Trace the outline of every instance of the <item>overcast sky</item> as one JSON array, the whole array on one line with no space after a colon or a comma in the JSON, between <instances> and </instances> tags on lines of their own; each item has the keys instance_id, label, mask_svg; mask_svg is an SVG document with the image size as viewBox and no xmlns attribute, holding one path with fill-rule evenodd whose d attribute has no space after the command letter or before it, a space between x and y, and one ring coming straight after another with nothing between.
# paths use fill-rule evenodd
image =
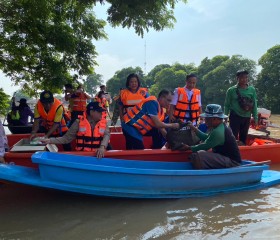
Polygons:
<instances>
[{"instance_id":1,"label":"overcast sky","mask_svg":"<svg viewBox=\"0 0 280 240\"><path fill-rule=\"evenodd\" d=\"M104 82L112 77L116 71L126 67L134 67L138 66L148 73L151 69L157 65L166 63L171 64L178 62L182 64L194 63L199 66L201 60L207 57L211 58L217 55L230 55L239 54L243 56L256 61L270 48L280 43L280 33L279 29L280 17L280 0L189 0L187 4L180 3L176 5L175 14L177 21L173 29L167 29L161 32L156 32L151 30L142 38L135 34L134 29L113 28L109 26L105 28L109 39L100 41L95 43L99 55L97 59L99 66L96 67L96 72L103 75ZM0 86L4 89L6 93L11 95L18 87L12 86L11 82L0 73ZM94 9L97 16L105 19L106 15L106 6L98 6Z\"/></svg>"}]
</instances>

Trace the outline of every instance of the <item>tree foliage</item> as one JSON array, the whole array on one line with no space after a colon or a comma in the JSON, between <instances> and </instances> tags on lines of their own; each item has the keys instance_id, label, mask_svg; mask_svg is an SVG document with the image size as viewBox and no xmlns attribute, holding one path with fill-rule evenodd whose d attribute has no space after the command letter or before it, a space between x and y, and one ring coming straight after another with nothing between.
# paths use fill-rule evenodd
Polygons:
<instances>
[{"instance_id":1,"label":"tree foliage","mask_svg":"<svg viewBox=\"0 0 280 240\"><path fill-rule=\"evenodd\" d=\"M103 84L102 75L95 73L91 74L90 74L84 82L84 88L87 93L95 95L99 90L100 85L102 85Z\"/></svg>"},{"instance_id":2,"label":"tree foliage","mask_svg":"<svg viewBox=\"0 0 280 240\"><path fill-rule=\"evenodd\" d=\"M246 69L250 74L250 78L252 83L254 83L256 72L256 63L252 60L243 57L239 55L233 55L232 57L224 56L218 56L214 58L209 62L213 69L210 71L209 65L205 64L207 70L204 70L202 64L199 68L200 71L207 73L202 77L203 81L203 89L202 93L203 97L203 105L214 103L222 105L224 104L226 92L228 88L236 84L237 83L236 78L236 72L241 69Z\"/></svg>"},{"instance_id":3,"label":"tree foliage","mask_svg":"<svg viewBox=\"0 0 280 240\"><path fill-rule=\"evenodd\" d=\"M97 19L94 13L94 6L99 3L109 3L103 6L108 6L108 15L107 20L113 27L120 26L130 28L134 28L138 35L143 36L144 32L151 28L159 31L172 26L175 21L173 10L178 0L159 0L155 1L145 0L85 0L81 1L75 0L8 0L0 2L0 69L17 84L25 82L24 88L31 95L35 95L39 89L47 89L57 92L64 84L78 79L82 79L86 76L93 73L97 53L93 42L107 37L104 31L105 24L105 20Z\"/></svg>"},{"instance_id":4,"label":"tree foliage","mask_svg":"<svg viewBox=\"0 0 280 240\"><path fill-rule=\"evenodd\" d=\"M280 45L276 45L268 50L260 59L258 64L263 68L259 74L258 73L256 86L258 90L259 94L259 101L260 99L259 105L270 109L274 112L280 113L279 97L280 87Z\"/></svg>"},{"instance_id":5,"label":"tree foliage","mask_svg":"<svg viewBox=\"0 0 280 240\"><path fill-rule=\"evenodd\" d=\"M1 114L3 116L7 114L9 109L10 103L10 96L5 93L3 89L4 88L0 88L0 116Z\"/></svg>"},{"instance_id":6,"label":"tree foliage","mask_svg":"<svg viewBox=\"0 0 280 240\"><path fill-rule=\"evenodd\" d=\"M128 75L132 73L137 73L140 78L141 86L143 83L143 76L144 78L143 70L139 67L132 68L134 67L128 67L116 72L112 78L108 80L106 84L107 88L107 91L111 93L111 97L112 96L118 95L121 88L125 88L126 86L126 80Z\"/></svg>"},{"instance_id":7,"label":"tree foliage","mask_svg":"<svg viewBox=\"0 0 280 240\"><path fill-rule=\"evenodd\" d=\"M155 83L151 89L151 94L156 95L161 91L159 90L165 89L173 91L176 87L184 86L186 82L186 75L197 71L195 66L193 65L195 64L188 64L188 65L176 63L171 66L164 68L156 73L154 79L155 77Z\"/></svg>"}]
</instances>

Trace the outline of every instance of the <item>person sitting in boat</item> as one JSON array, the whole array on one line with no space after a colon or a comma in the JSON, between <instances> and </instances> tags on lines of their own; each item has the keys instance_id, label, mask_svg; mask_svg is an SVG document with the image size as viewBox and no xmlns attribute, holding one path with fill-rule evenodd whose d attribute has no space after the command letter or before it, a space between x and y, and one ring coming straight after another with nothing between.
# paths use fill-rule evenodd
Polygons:
<instances>
[{"instance_id":1,"label":"person sitting in boat","mask_svg":"<svg viewBox=\"0 0 280 240\"><path fill-rule=\"evenodd\" d=\"M106 110L97 102L91 102L87 105L86 112L84 115L78 117L78 118L72 125L67 133L62 137L56 138L52 138L41 140L45 143L62 144L70 143L76 138L76 151L95 151L98 158L102 158L106 149L110 150L111 148L109 144L110 137L110 133L108 125L106 119L102 118L102 113Z\"/></svg>"},{"instance_id":2,"label":"person sitting in boat","mask_svg":"<svg viewBox=\"0 0 280 240\"><path fill-rule=\"evenodd\" d=\"M229 116L224 115L221 106L217 104L210 104L206 106L205 113L201 114L200 116L205 118L205 121L208 128L208 133L204 133L199 130L194 126L190 123L190 127L203 142L197 145L193 146L184 145L184 150L190 150L193 152L189 158L192 162L195 169L214 169L234 167L240 165L241 161L241 158L238 146L235 138L230 128L228 128L223 120ZM206 151L212 148L212 152Z\"/></svg>"},{"instance_id":3,"label":"person sitting in boat","mask_svg":"<svg viewBox=\"0 0 280 240\"><path fill-rule=\"evenodd\" d=\"M146 98L150 96L147 89L141 87L141 83L138 75L134 73L128 75L126 82L126 88L120 90L119 107L120 120L123 121L123 117L127 110L133 107L137 104L141 102Z\"/></svg>"},{"instance_id":4,"label":"person sitting in boat","mask_svg":"<svg viewBox=\"0 0 280 240\"><path fill-rule=\"evenodd\" d=\"M8 142L6 134L5 136L5 131L1 121L0 119L0 163L5 163L4 157L6 150L7 152L9 148L8 146Z\"/></svg>"},{"instance_id":5,"label":"person sitting in boat","mask_svg":"<svg viewBox=\"0 0 280 240\"><path fill-rule=\"evenodd\" d=\"M29 121L29 117L31 118L31 122L33 120L34 116L34 114L30 108L27 103L27 100L25 98L21 98L19 102L18 110L19 112L20 117L19 121L19 125L22 126L28 126ZM15 104L13 101L13 106L15 106Z\"/></svg>"},{"instance_id":6,"label":"person sitting in boat","mask_svg":"<svg viewBox=\"0 0 280 240\"><path fill-rule=\"evenodd\" d=\"M12 107L11 111L7 114L7 119L8 125L13 126L19 126L20 124L20 115L18 109L18 107L16 106L12 106Z\"/></svg>"},{"instance_id":7,"label":"person sitting in boat","mask_svg":"<svg viewBox=\"0 0 280 240\"><path fill-rule=\"evenodd\" d=\"M126 150L139 149L144 149L143 139L143 135L151 135L153 139L153 148L161 148L163 144L160 137L159 132L164 136L166 136L166 132L165 128L179 129L179 123L164 123L165 117L164 108L168 108L170 103L172 99L172 93L167 90L162 90L159 95L157 100L155 96L151 96L145 99L132 108L127 110L127 113L123 117L122 125L123 133L125 137L126 141Z\"/></svg>"},{"instance_id":8,"label":"person sitting in boat","mask_svg":"<svg viewBox=\"0 0 280 240\"><path fill-rule=\"evenodd\" d=\"M52 92L46 90L40 94L40 98L34 109L34 125L33 123L30 139L31 140L36 137L38 131L45 133L45 138L62 136L68 131L68 127L66 126L66 122L64 118L64 108L62 104L58 99L54 98ZM66 151L71 151L71 144L64 144L62 148Z\"/></svg>"}]
</instances>

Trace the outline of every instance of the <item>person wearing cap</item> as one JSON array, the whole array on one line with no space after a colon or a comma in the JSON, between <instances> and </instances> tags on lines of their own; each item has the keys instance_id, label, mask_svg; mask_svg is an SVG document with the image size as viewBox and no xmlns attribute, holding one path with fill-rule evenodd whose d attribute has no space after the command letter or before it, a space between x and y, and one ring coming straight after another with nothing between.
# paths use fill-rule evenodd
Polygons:
<instances>
[{"instance_id":1,"label":"person wearing cap","mask_svg":"<svg viewBox=\"0 0 280 240\"><path fill-rule=\"evenodd\" d=\"M46 90L40 94L40 98L37 103L34 110L34 122L31 133L30 140L34 138L39 130L40 128L40 132L45 132L45 138L63 136L68 130L64 117L64 108L61 102L56 98L54 98L52 92ZM71 144L64 144L63 147L65 151L71 151ZM42 122L41 127L40 122Z\"/></svg>"},{"instance_id":2,"label":"person wearing cap","mask_svg":"<svg viewBox=\"0 0 280 240\"><path fill-rule=\"evenodd\" d=\"M90 102L87 106L86 111L83 115L78 117L72 125L67 133L63 137L55 138L51 138L43 140L45 143L62 144L68 143L72 142L72 140L76 139L76 151L95 151L98 158L102 158L106 149L110 149L109 141L110 139L110 133L108 125L106 119L102 118L102 113L106 110L97 102Z\"/></svg>"},{"instance_id":3,"label":"person wearing cap","mask_svg":"<svg viewBox=\"0 0 280 240\"><path fill-rule=\"evenodd\" d=\"M125 137L126 141L126 150L139 149L144 149L143 138L144 135L152 136L153 142L152 149L157 149L161 148L165 144L162 142L161 135L165 137L167 132L166 132L165 128L179 129L179 123L164 123L166 116L164 109L168 109L170 103L172 99L172 95L170 91L166 90L162 90L158 95L158 99L154 96L150 96L132 108L127 110L126 114L123 116L122 127L123 133Z\"/></svg>"},{"instance_id":4,"label":"person wearing cap","mask_svg":"<svg viewBox=\"0 0 280 240\"><path fill-rule=\"evenodd\" d=\"M257 100L256 91L254 87L248 85L248 79L249 72L245 70L239 70L236 74L237 84L231 87L227 90L224 107L225 114L229 115L229 119L230 123L229 124L236 139L246 144L246 141L250 124L251 118L253 114L254 124L258 125L258 121ZM244 102L242 100L248 100ZM242 104L245 103L245 105Z\"/></svg>"},{"instance_id":5,"label":"person wearing cap","mask_svg":"<svg viewBox=\"0 0 280 240\"><path fill-rule=\"evenodd\" d=\"M172 101L170 105L169 116L170 122L174 122L178 119L183 122L187 122L190 121L195 125L199 124L198 123L199 117L202 111L201 104L201 95L200 90L196 88L197 78L195 74L190 74L186 76L186 84L184 87L180 87L175 89Z\"/></svg>"},{"instance_id":6,"label":"person wearing cap","mask_svg":"<svg viewBox=\"0 0 280 240\"><path fill-rule=\"evenodd\" d=\"M195 169L211 169L228 168L232 167L239 166L241 162L241 158L239 149L235 138L230 128L227 127L224 121L228 116L223 114L221 106L217 104L210 104L206 106L205 112L200 116L205 118L205 122L208 128L208 132L204 133L196 128L191 122L189 125L190 127L203 142L197 145L191 146L181 143L185 146L183 150L190 150L193 152L189 158L192 162ZM212 149L212 152L207 150Z\"/></svg>"}]
</instances>

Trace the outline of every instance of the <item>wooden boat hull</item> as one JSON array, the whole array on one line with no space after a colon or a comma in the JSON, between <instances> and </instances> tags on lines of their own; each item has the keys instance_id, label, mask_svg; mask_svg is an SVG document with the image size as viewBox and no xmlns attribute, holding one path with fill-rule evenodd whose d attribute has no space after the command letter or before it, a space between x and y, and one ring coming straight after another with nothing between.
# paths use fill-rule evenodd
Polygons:
<instances>
[{"instance_id":1,"label":"wooden boat hull","mask_svg":"<svg viewBox=\"0 0 280 240\"><path fill-rule=\"evenodd\" d=\"M84 157L57 153L43 152L37 152L32 157L32 162L39 164L39 170L12 165L0 165L0 179L49 188L95 195L101 196L120 197L147 198L181 198L199 196L209 196L214 194L255 189L269 186L280 183L280 173L275 171L268 171L268 165L256 166L245 166L225 169L205 170L193 170L190 163L170 162L140 161L130 161L105 158L101 160L93 157Z\"/></svg>"}]
</instances>

